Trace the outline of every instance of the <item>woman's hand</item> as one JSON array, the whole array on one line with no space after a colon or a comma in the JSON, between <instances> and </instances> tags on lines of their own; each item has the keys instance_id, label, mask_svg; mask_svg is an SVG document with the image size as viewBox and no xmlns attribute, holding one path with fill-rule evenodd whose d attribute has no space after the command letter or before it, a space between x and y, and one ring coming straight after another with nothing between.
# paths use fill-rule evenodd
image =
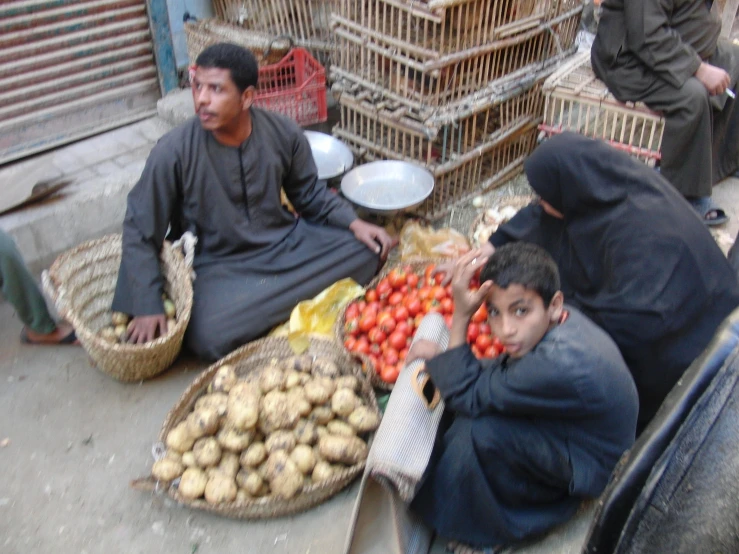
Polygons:
<instances>
[{"instance_id":1,"label":"woman's hand","mask_svg":"<svg viewBox=\"0 0 739 554\"><path fill-rule=\"evenodd\" d=\"M438 264L432 272L432 276L438 274L444 275L444 278L441 283L442 287L448 285L452 278L455 262L455 260ZM491 243L486 241L479 249L483 257L489 258L494 252L495 248Z\"/></svg>"},{"instance_id":2,"label":"woman's hand","mask_svg":"<svg viewBox=\"0 0 739 554\"><path fill-rule=\"evenodd\" d=\"M369 248L380 256L381 260L386 260L391 249L397 245L398 240L390 236L384 228L364 221L360 219L356 219L349 225L349 229L354 233L355 237Z\"/></svg>"}]
</instances>

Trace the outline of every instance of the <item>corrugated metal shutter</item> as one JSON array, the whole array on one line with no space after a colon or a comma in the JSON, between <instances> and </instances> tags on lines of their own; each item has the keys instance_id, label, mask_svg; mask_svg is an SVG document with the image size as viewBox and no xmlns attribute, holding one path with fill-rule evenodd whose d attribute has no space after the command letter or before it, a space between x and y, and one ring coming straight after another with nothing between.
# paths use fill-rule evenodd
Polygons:
<instances>
[{"instance_id":1,"label":"corrugated metal shutter","mask_svg":"<svg viewBox=\"0 0 739 554\"><path fill-rule=\"evenodd\" d=\"M155 113L160 91L145 0L1 0L0 5L0 147L0 164L129 123Z\"/></svg>"}]
</instances>

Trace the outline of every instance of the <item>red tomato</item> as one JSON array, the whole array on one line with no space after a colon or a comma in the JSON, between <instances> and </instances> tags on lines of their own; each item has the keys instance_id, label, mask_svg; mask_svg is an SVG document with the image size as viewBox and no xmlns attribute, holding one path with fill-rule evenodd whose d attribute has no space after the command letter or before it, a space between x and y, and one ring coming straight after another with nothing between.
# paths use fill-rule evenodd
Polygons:
<instances>
[{"instance_id":1,"label":"red tomato","mask_svg":"<svg viewBox=\"0 0 739 554\"><path fill-rule=\"evenodd\" d=\"M395 289L397 289L406 284L407 280L407 276L403 269L398 268L394 268L389 272L388 276L388 280L391 286Z\"/></svg>"},{"instance_id":2,"label":"red tomato","mask_svg":"<svg viewBox=\"0 0 739 554\"><path fill-rule=\"evenodd\" d=\"M398 365L386 364L382 369L380 374L380 378L384 381L391 384L396 382L399 374L399 369Z\"/></svg>"},{"instance_id":3,"label":"red tomato","mask_svg":"<svg viewBox=\"0 0 739 554\"><path fill-rule=\"evenodd\" d=\"M388 337L383 331L376 327L371 328L368 333L368 338L371 343L380 345L378 344L382 343Z\"/></svg>"},{"instance_id":4,"label":"red tomato","mask_svg":"<svg viewBox=\"0 0 739 554\"><path fill-rule=\"evenodd\" d=\"M407 285L403 285L398 289L404 296L408 294L409 289Z\"/></svg>"},{"instance_id":5,"label":"red tomato","mask_svg":"<svg viewBox=\"0 0 739 554\"><path fill-rule=\"evenodd\" d=\"M415 316L419 314L422 310L422 306L421 302L418 298L414 298L406 303L405 306L410 316Z\"/></svg>"},{"instance_id":6,"label":"red tomato","mask_svg":"<svg viewBox=\"0 0 739 554\"><path fill-rule=\"evenodd\" d=\"M364 354L369 354L370 352L369 343L366 337L362 336L357 341L355 347L355 351Z\"/></svg>"},{"instance_id":7,"label":"red tomato","mask_svg":"<svg viewBox=\"0 0 739 554\"><path fill-rule=\"evenodd\" d=\"M376 324L376 316L372 313L366 312L359 318L359 327L360 331L365 332L369 332Z\"/></svg>"},{"instance_id":8,"label":"red tomato","mask_svg":"<svg viewBox=\"0 0 739 554\"><path fill-rule=\"evenodd\" d=\"M481 323L487 321L488 313L484 302L473 315L471 321L475 323Z\"/></svg>"},{"instance_id":9,"label":"red tomato","mask_svg":"<svg viewBox=\"0 0 739 554\"><path fill-rule=\"evenodd\" d=\"M451 329L452 325L453 316L449 313L445 313L443 317L447 327Z\"/></svg>"},{"instance_id":10,"label":"red tomato","mask_svg":"<svg viewBox=\"0 0 739 554\"><path fill-rule=\"evenodd\" d=\"M474 345L472 345L471 348L472 351L474 356L477 358L481 358L482 356L482 355L479 349Z\"/></svg>"},{"instance_id":11,"label":"red tomato","mask_svg":"<svg viewBox=\"0 0 739 554\"><path fill-rule=\"evenodd\" d=\"M425 314L423 313L418 313L414 318L414 327L417 329L420 325L423 318Z\"/></svg>"},{"instance_id":12,"label":"red tomato","mask_svg":"<svg viewBox=\"0 0 739 554\"><path fill-rule=\"evenodd\" d=\"M344 344L345 348L350 351L354 351L357 342L356 338L350 336L346 340L345 338Z\"/></svg>"},{"instance_id":13,"label":"red tomato","mask_svg":"<svg viewBox=\"0 0 739 554\"><path fill-rule=\"evenodd\" d=\"M399 305L393 311L393 316L396 322L406 321L410 316L410 311L405 306Z\"/></svg>"},{"instance_id":14,"label":"red tomato","mask_svg":"<svg viewBox=\"0 0 739 554\"><path fill-rule=\"evenodd\" d=\"M398 351L392 348L388 348L384 354L383 359L386 364L395 365L400 361Z\"/></svg>"},{"instance_id":15,"label":"red tomato","mask_svg":"<svg viewBox=\"0 0 739 554\"><path fill-rule=\"evenodd\" d=\"M388 313L383 313L378 319L378 327L386 334L390 334L395 330L396 326L396 321L393 316Z\"/></svg>"},{"instance_id":16,"label":"red tomato","mask_svg":"<svg viewBox=\"0 0 739 554\"><path fill-rule=\"evenodd\" d=\"M475 341L475 345L481 352L485 352L489 347L493 345L493 339L488 335L484 335L480 334Z\"/></svg>"},{"instance_id":17,"label":"red tomato","mask_svg":"<svg viewBox=\"0 0 739 554\"><path fill-rule=\"evenodd\" d=\"M377 316L381 310L382 306L378 300L374 302L368 303L364 310L361 313L361 315L370 314Z\"/></svg>"},{"instance_id":18,"label":"red tomato","mask_svg":"<svg viewBox=\"0 0 739 554\"><path fill-rule=\"evenodd\" d=\"M480 334L479 325L475 323L469 323L467 331L467 343L474 343Z\"/></svg>"},{"instance_id":19,"label":"red tomato","mask_svg":"<svg viewBox=\"0 0 739 554\"><path fill-rule=\"evenodd\" d=\"M417 274L413 273L408 273L407 275L406 282L409 288L410 289L414 289L418 287L419 281L419 277Z\"/></svg>"},{"instance_id":20,"label":"red tomato","mask_svg":"<svg viewBox=\"0 0 739 554\"><path fill-rule=\"evenodd\" d=\"M494 344L493 344L485 350L484 355L485 358L496 358L500 353L500 351L496 348Z\"/></svg>"},{"instance_id":21,"label":"red tomato","mask_svg":"<svg viewBox=\"0 0 739 554\"><path fill-rule=\"evenodd\" d=\"M433 283L434 279L432 278L432 274L435 269L435 264L430 264L425 268L424 273L424 282L429 285Z\"/></svg>"},{"instance_id":22,"label":"red tomato","mask_svg":"<svg viewBox=\"0 0 739 554\"><path fill-rule=\"evenodd\" d=\"M378 294L376 289L370 289L366 291L365 295L365 299L368 303L377 302L379 298L378 299Z\"/></svg>"},{"instance_id":23,"label":"red tomato","mask_svg":"<svg viewBox=\"0 0 739 554\"><path fill-rule=\"evenodd\" d=\"M394 292L389 296L388 301L388 305L393 306L398 306L402 304L403 300L403 294L400 292Z\"/></svg>"},{"instance_id":24,"label":"red tomato","mask_svg":"<svg viewBox=\"0 0 739 554\"><path fill-rule=\"evenodd\" d=\"M400 321L396 323L395 331L401 333L407 337L409 337L412 335L413 331L412 327L408 323L407 321Z\"/></svg>"},{"instance_id":25,"label":"red tomato","mask_svg":"<svg viewBox=\"0 0 739 554\"><path fill-rule=\"evenodd\" d=\"M436 300L426 300L423 306L424 311L426 314L431 313L442 313L441 304Z\"/></svg>"},{"instance_id":26,"label":"red tomato","mask_svg":"<svg viewBox=\"0 0 739 554\"><path fill-rule=\"evenodd\" d=\"M384 299L388 297L392 292L392 288L387 278L383 278L378 284L376 288L377 292L380 299Z\"/></svg>"},{"instance_id":27,"label":"red tomato","mask_svg":"<svg viewBox=\"0 0 739 554\"><path fill-rule=\"evenodd\" d=\"M365 300L361 300L357 302L357 306L359 310L360 314L366 309L367 303Z\"/></svg>"},{"instance_id":28,"label":"red tomato","mask_svg":"<svg viewBox=\"0 0 739 554\"><path fill-rule=\"evenodd\" d=\"M448 297L444 297L441 301L440 305L442 310L445 314L452 314L454 310L454 304L452 299Z\"/></svg>"},{"instance_id":29,"label":"red tomato","mask_svg":"<svg viewBox=\"0 0 739 554\"><path fill-rule=\"evenodd\" d=\"M438 285L437 285L432 288L432 298L436 300L440 301L448 296L444 287L442 287Z\"/></svg>"},{"instance_id":30,"label":"red tomato","mask_svg":"<svg viewBox=\"0 0 739 554\"><path fill-rule=\"evenodd\" d=\"M405 361L406 358L408 353L408 348L405 348L399 352L399 357L401 361Z\"/></svg>"},{"instance_id":31,"label":"red tomato","mask_svg":"<svg viewBox=\"0 0 739 554\"><path fill-rule=\"evenodd\" d=\"M345 317L344 315L346 321L356 318L360 313L358 305L356 302L351 302L347 307L345 313Z\"/></svg>"},{"instance_id":32,"label":"red tomato","mask_svg":"<svg viewBox=\"0 0 739 554\"><path fill-rule=\"evenodd\" d=\"M388 338L388 342L391 347L399 351L406 347L408 338L406 335L396 330Z\"/></svg>"},{"instance_id":33,"label":"red tomato","mask_svg":"<svg viewBox=\"0 0 739 554\"><path fill-rule=\"evenodd\" d=\"M419 289L418 296L419 300L424 301L428 300L428 299L432 298L432 288L429 286L423 286Z\"/></svg>"},{"instance_id":34,"label":"red tomato","mask_svg":"<svg viewBox=\"0 0 739 554\"><path fill-rule=\"evenodd\" d=\"M480 334L491 335L492 337L492 333L490 325L486 322L484 322L479 324Z\"/></svg>"},{"instance_id":35,"label":"red tomato","mask_svg":"<svg viewBox=\"0 0 739 554\"><path fill-rule=\"evenodd\" d=\"M345 335L349 335L355 337L359 335L360 331L358 323L358 318L345 321L344 330Z\"/></svg>"},{"instance_id":36,"label":"red tomato","mask_svg":"<svg viewBox=\"0 0 739 554\"><path fill-rule=\"evenodd\" d=\"M445 276L443 273L436 273L433 277L434 283L438 285L442 285L441 284L444 280Z\"/></svg>"}]
</instances>

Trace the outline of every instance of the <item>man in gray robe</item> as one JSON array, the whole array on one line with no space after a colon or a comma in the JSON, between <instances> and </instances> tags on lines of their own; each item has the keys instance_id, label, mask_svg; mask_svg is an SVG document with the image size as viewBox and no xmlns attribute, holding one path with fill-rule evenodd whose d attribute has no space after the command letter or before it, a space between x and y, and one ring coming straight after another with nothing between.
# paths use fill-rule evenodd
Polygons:
<instances>
[{"instance_id":1,"label":"man in gray robe","mask_svg":"<svg viewBox=\"0 0 739 554\"><path fill-rule=\"evenodd\" d=\"M721 25L704 0L604 0L598 30L592 50L592 66L596 74L619 101L643 101L652 109L664 114L666 122L662 143L661 172L693 205L708 225L726 222L726 215L711 199L712 185L739 169L739 110L735 109L736 101L730 96L739 78L739 47L719 36Z\"/></svg>"},{"instance_id":2,"label":"man in gray robe","mask_svg":"<svg viewBox=\"0 0 739 554\"><path fill-rule=\"evenodd\" d=\"M123 229L123 253L112 309L135 316L127 340L134 343L146 343L167 331L161 298L162 284L158 255L169 225L173 237L190 230L199 238L194 260L194 306L185 339L189 348L202 358L217 359L242 344L259 337L284 320L298 302L310 298L339 279L350 277L363 285L371 279L395 242L381 227L359 220L350 205L319 181L309 145L298 125L285 117L252 107L258 75L257 61L247 49L231 44L217 44L201 52L191 82L197 116L163 136L153 149L137 185L130 191ZM300 216L296 217L281 204L281 187Z\"/></svg>"}]
</instances>

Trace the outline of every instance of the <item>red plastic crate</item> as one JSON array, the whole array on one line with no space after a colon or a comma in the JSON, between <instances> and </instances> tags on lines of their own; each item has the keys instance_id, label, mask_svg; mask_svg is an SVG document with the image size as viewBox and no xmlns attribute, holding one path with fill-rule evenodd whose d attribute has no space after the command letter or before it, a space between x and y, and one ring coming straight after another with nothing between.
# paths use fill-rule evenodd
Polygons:
<instances>
[{"instance_id":1,"label":"red plastic crate","mask_svg":"<svg viewBox=\"0 0 739 554\"><path fill-rule=\"evenodd\" d=\"M276 63L259 67L259 80L254 104L258 107L285 115L296 121L299 125L304 126L327 121L326 86L325 68L303 48L295 47L283 59Z\"/></svg>"}]
</instances>

